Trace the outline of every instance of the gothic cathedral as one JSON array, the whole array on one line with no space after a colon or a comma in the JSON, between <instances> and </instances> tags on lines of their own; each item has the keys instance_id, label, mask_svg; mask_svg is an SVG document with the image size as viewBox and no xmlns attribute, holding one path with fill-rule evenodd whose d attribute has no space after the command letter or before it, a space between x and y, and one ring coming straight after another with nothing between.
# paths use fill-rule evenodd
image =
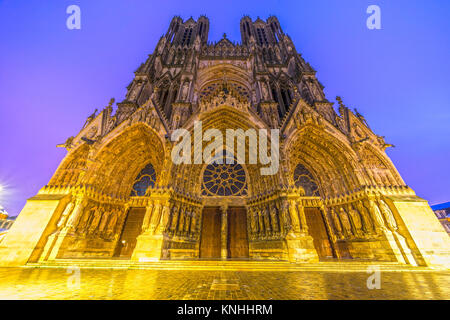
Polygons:
<instances>
[{"instance_id":1,"label":"gothic cathedral","mask_svg":"<svg viewBox=\"0 0 450 320\"><path fill-rule=\"evenodd\" d=\"M67 259L126 260L138 264L150 261L175 260L264 260L306 263L327 260L339 262L345 259L380 261L417 266L449 266L450 239L425 200L418 197L406 184L385 152L390 145L372 131L362 115L347 108L338 96L337 111L325 96L315 71L297 51L291 39L283 31L276 17L253 20L246 16L240 20L241 43L233 43L225 36L218 42L208 42L209 20L202 15L198 20L174 17L166 34L160 38L155 50L137 70L124 98L113 113L114 99L99 113L92 114L77 135L69 138L62 146L67 149L67 154L46 186L27 202L15 223L0 245L0 265L46 264ZM252 132L268 131L268 142L277 131L279 145L270 145L268 153L277 155L278 170L272 174L261 174L268 163L247 161L256 152L251 148ZM203 160L208 145L206 132L211 129L224 135L231 129L238 133L236 148L223 147L221 157L232 161ZM182 154L193 159L191 163L173 161L173 151L177 143L172 137L179 129L193 137L200 131L200 141L192 140ZM246 163L235 161L239 142L245 149Z\"/></svg>"}]
</instances>

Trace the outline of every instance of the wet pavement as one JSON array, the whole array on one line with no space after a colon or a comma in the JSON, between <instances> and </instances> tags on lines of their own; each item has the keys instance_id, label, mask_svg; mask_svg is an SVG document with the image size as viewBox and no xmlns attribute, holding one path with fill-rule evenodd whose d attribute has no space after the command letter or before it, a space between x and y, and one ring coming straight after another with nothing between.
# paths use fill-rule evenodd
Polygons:
<instances>
[{"instance_id":1,"label":"wet pavement","mask_svg":"<svg viewBox=\"0 0 450 320\"><path fill-rule=\"evenodd\" d=\"M384 271L380 273L380 289L369 289L367 285L368 278L372 275L365 272L303 271L251 271L169 270L83 269L73 267L67 268L0 268L0 299L265 299L439 299L450 299L450 272L415 272L406 271L400 272Z\"/></svg>"}]
</instances>

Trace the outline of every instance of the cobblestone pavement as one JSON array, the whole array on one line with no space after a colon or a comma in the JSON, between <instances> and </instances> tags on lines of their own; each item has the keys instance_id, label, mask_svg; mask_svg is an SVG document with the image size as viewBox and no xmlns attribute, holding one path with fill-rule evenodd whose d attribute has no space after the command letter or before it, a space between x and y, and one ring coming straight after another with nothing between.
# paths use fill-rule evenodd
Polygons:
<instances>
[{"instance_id":1,"label":"cobblestone pavement","mask_svg":"<svg viewBox=\"0 0 450 320\"><path fill-rule=\"evenodd\" d=\"M450 272L381 272L381 288L369 290L366 284L369 274L362 272L289 271L227 271L147 270L93 269L23 268L0 268L0 299L446 299L450 299Z\"/></svg>"}]
</instances>

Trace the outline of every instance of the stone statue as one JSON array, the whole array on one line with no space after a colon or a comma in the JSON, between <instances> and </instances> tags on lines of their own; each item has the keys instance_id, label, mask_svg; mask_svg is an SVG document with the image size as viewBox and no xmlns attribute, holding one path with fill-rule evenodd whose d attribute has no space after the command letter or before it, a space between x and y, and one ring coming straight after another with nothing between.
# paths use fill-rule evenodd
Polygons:
<instances>
[{"instance_id":1,"label":"stone statue","mask_svg":"<svg viewBox=\"0 0 450 320\"><path fill-rule=\"evenodd\" d=\"M398 229L398 226L394 216L391 210L387 204L384 200L380 200L380 207L383 213L390 228L394 230L394 231Z\"/></svg>"},{"instance_id":2,"label":"stone statue","mask_svg":"<svg viewBox=\"0 0 450 320\"><path fill-rule=\"evenodd\" d=\"M383 229L385 229L385 225L384 220L381 213L379 208L375 201L369 201L370 210L378 228Z\"/></svg>"},{"instance_id":3,"label":"stone statue","mask_svg":"<svg viewBox=\"0 0 450 320\"><path fill-rule=\"evenodd\" d=\"M74 203L72 202L70 202L66 207L63 212L57 224L57 228L60 229L65 223L68 217L72 211L74 207Z\"/></svg>"},{"instance_id":4,"label":"stone statue","mask_svg":"<svg viewBox=\"0 0 450 320\"><path fill-rule=\"evenodd\" d=\"M333 208L330 208L330 212L333 222L333 224L335 228L338 238L341 239L342 237L342 228L341 223L338 216Z\"/></svg>"},{"instance_id":5,"label":"stone statue","mask_svg":"<svg viewBox=\"0 0 450 320\"><path fill-rule=\"evenodd\" d=\"M91 114L87 119L84 125L83 124L83 128L84 128L91 122L96 118L96 114L98 110L99 109L95 109L94 113Z\"/></svg>"},{"instance_id":6,"label":"stone statue","mask_svg":"<svg viewBox=\"0 0 450 320\"><path fill-rule=\"evenodd\" d=\"M181 96L183 101L184 101L188 100L189 88L189 82L184 82L182 90L182 94Z\"/></svg>"},{"instance_id":7,"label":"stone statue","mask_svg":"<svg viewBox=\"0 0 450 320\"><path fill-rule=\"evenodd\" d=\"M114 233L115 233L115 229L117 222L119 214L120 213L116 210L113 210L110 216L110 217L106 230L106 236L109 238L113 237Z\"/></svg>"},{"instance_id":8,"label":"stone statue","mask_svg":"<svg viewBox=\"0 0 450 320\"><path fill-rule=\"evenodd\" d=\"M317 83L315 83L312 79L310 82L310 88L312 92L315 99L320 101L321 99L322 101L322 94L321 90L319 90Z\"/></svg>"},{"instance_id":9,"label":"stone statue","mask_svg":"<svg viewBox=\"0 0 450 320\"><path fill-rule=\"evenodd\" d=\"M353 234L351 226L349 219L345 210L341 207L339 211L340 212L339 216L342 223L343 228L345 232L346 236L352 236Z\"/></svg>"},{"instance_id":10,"label":"stone statue","mask_svg":"<svg viewBox=\"0 0 450 320\"><path fill-rule=\"evenodd\" d=\"M272 230L275 231L280 231L280 228L278 222L277 209L273 206L268 208L271 208L269 209L272 225Z\"/></svg>"},{"instance_id":11,"label":"stone statue","mask_svg":"<svg viewBox=\"0 0 450 320\"><path fill-rule=\"evenodd\" d=\"M85 232L88 226L88 223L94 213L97 209L95 205L94 207L89 208L85 208L83 215L81 216L79 224L78 224L76 229L78 233L80 233Z\"/></svg>"},{"instance_id":12,"label":"stone statue","mask_svg":"<svg viewBox=\"0 0 450 320\"><path fill-rule=\"evenodd\" d=\"M93 234L97 227L102 217L103 211L101 208L97 208L90 214L93 214L93 216L87 229L89 234Z\"/></svg>"},{"instance_id":13,"label":"stone statue","mask_svg":"<svg viewBox=\"0 0 450 320\"><path fill-rule=\"evenodd\" d=\"M108 221L110 214L111 214L111 210L104 210L102 216L100 223L99 222L98 232L101 233L104 231Z\"/></svg>"},{"instance_id":14,"label":"stone statue","mask_svg":"<svg viewBox=\"0 0 450 320\"><path fill-rule=\"evenodd\" d=\"M161 233L165 232L167 230L170 216L170 209L168 205L164 205L162 211L162 222L160 228Z\"/></svg>"},{"instance_id":15,"label":"stone statue","mask_svg":"<svg viewBox=\"0 0 450 320\"><path fill-rule=\"evenodd\" d=\"M267 84L266 82L262 82L261 85L262 93L262 97L264 101L270 100L269 99L269 95L268 91Z\"/></svg>"},{"instance_id":16,"label":"stone statue","mask_svg":"<svg viewBox=\"0 0 450 320\"><path fill-rule=\"evenodd\" d=\"M361 217L358 211L353 208L352 208L349 210L350 216L355 227L357 233L361 234L363 230L362 229L362 224Z\"/></svg>"}]
</instances>

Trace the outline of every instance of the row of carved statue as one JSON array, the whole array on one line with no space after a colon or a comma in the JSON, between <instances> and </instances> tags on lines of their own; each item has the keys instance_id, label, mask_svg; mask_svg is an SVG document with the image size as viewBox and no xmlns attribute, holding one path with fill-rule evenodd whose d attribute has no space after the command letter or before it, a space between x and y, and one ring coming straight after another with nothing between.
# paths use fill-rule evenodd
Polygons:
<instances>
[{"instance_id":1,"label":"row of carved statue","mask_svg":"<svg viewBox=\"0 0 450 320\"><path fill-rule=\"evenodd\" d=\"M396 220L392 211L387 203L382 199L372 200L366 199L364 200L360 200L345 204L331 207L328 210L328 216L332 223L336 238L348 240L374 238L381 234L384 230L397 231L398 227Z\"/></svg>"},{"instance_id":2,"label":"row of carved statue","mask_svg":"<svg viewBox=\"0 0 450 320\"><path fill-rule=\"evenodd\" d=\"M376 239L385 232L398 232L398 224L392 211L387 202L379 196L374 198L365 198L345 203L329 206L320 206L319 209L324 216L324 220L330 235L331 239L351 241ZM124 205L101 203L85 198L74 197L66 206L57 224L57 229L75 234L82 238L97 238L109 241L117 241L126 218L127 209ZM305 215L305 208L301 199L288 199L282 197L253 203L248 206L247 216L249 241L268 240L280 240L285 238L288 233L303 234L308 234L308 227ZM142 225L142 234L155 235L165 235L175 240L196 241L200 240L201 220L201 205L174 199L168 200L149 200L146 206L146 211Z\"/></svg>"},{"instance_id":3,"label":"row of carved statue","mask_svg":"<svg viewBox=\"0 0 450 320\"><path fill-rule=\"evenodd\" d=\"M331 227L331 237L337 240L366 240L376 238L386 230L394 232L398 230L398 225L392 211L385 200L379 198L374 200L370 199L359 200L349 203L332 206L326 208L322 206L318 208L324 216L326 224ZM291 232L299 234L308 234L308 228L305 215L305 208L299 200L276 199L253 205L248 207L248 219L249 223L248 232L250 240L263 240L284 238L287 233Z\"/></svg>"},{"instance_id":4,"label":"row of carved statue","mask_svg":"<svg viewBox=\"0 0 450 320\"><path fill-rule=\"evenodd\" d=\"M204 56L227 57L246 57L250 54L249 53L248 49L244 46L239 45L233 46L212 45L208 45L203 47L201 54Z\"/></svg>"},{"instance_id":5,"label":"row of carved statue","mask_svg":"<svg viewBox=\"0 0 450 320\"><path fill-rule=\"evenodd\" d=\"M124 221L126 209L120 205L116 205L100 203L86 199L80 199L76 198L67 204L57 224L58 230L63 230L87 237L96 237L108 240L112 240L117 239Z\"/></svg>"},{"instance_id":6,"label":"row of carved statue","mask_svg":"<svg viewBox=\"0 0 450 320\"><path fill-rule=\"evenodd\" d=\"M277 200L273 200L267 201L249 206L247 215L249 223L248 224L248 233L250 240L282 239L289 227L288 210L287 212L288 205L286 200L275 199Z\"/></svg>"},{"instance_id":7,"label":"row of carved statue","mask_svg":"<svg viewBox=\"0 0 450 320\"><path fill-rule=\"evenodd\" d=\"M168 203L156 201L151 202L147 205L146 213L142 227L142 233L155 234L159 233L167 235L171 237L176 237L191 240L198 240L199 236L200 215L200 211L199 207L180 201L174 200Z\"/></svg>"}]
</instances>

